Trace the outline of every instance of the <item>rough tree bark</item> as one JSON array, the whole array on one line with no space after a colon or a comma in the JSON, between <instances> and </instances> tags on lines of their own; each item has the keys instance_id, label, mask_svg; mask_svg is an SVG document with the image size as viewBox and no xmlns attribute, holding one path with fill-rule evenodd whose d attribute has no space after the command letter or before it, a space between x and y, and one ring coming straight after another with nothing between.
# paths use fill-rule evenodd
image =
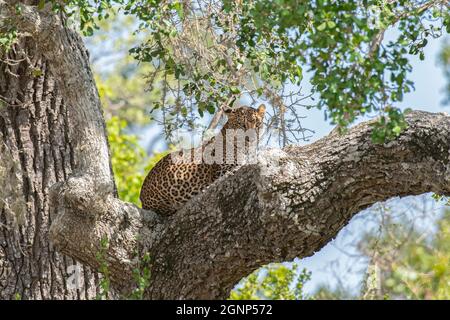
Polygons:
<instances>
[{"instance_id":1,"label":"rough tree bark","mask_svg":"<svg viewBox=\"0 0 450 320\"><path fill-rule=\"evenodd\" d=\"M67 180L69 176L76 173L82 160L79 149L88 137L82 132L87 126L80 117L72 116L78 111L85 113L89 124L95 120L95 130L101 130L101 143L105 143L99 104L92 81L86 52L79 37L70 33L65 36L65 52L69 46L76 50L79 57L78 61L70 61L79 70L68 84L80 89L79 81L85 80L76 76L85 73L91 82L87 84L79 98L84 100L85 110L78 108L81 104L69 94L61 91L50 65L56 70L58 59L49 63L54 57L42 53L46 51L45 46L56 46L55 37L50 44L43 41L54 28L50 28L35 38L33 33L25 34L10 52L0 56L0 271L0 299L92 299L97 295L98 274L89 267L80 265L77 271L78 280L85 284L82 290L70 290L68 283L71 272L69 267L76 265L73 258L58 253L49 243L48 232L52 219L50 213L49 188L56 183ZM4 3L0 3L0 13L5 14L8 9ZM62 73L73 72L65 66L61 66ZM93 112L97 114L96 118L90 117ZM37 16L23 16L31 19ZM64 81L70 81L66 75Z\"/></svg>"},{"instance_id":2,"label":"rough tree bark","mask_svg":"<svg viewBox=\"0 0 450 320\"><path fill-rule=\"evenodd\" d=\"M63 121L69 121L70 130L65 129L71 140L68 151L72 160L69 178L62 178L51 187L48 205L55 213L48 235L58 250L94 268L99 268L98 252L103 251L100 244L104 238L109 242L104 256L108 263L110 275L115 287L127 293L133 286L132 271L143 252L149 253L151 260L151 282L146 294L146 298L225 298L234 284L255 269L267 263L306 257L319 250L341 230L355 214L374 203L398 196L415 195L428 192L450 195L450 116L414 111L407 116L408 127L397 139L383 145L372 144L370 122L353 127L345 136L331 135L308 146L268 150L261 153L256 164L246 165L222 178L172 216L163 217L119 200L114 190L102 117L99 111L98 97L81 41L74 32L64 27L57 16L44 12L37 13L32 7L26 7L27 18L17 19L17 25L35 38L37 49L47 61L66 105L71 105L67 116L61 116ZM45 147L35 144L30 147L38 154ZM65 138L60 149L68 149ZM36 215L30 215L29 220L36 219ZM38 119L30 117L33 124Z\"/></svg>"}]
</instances>

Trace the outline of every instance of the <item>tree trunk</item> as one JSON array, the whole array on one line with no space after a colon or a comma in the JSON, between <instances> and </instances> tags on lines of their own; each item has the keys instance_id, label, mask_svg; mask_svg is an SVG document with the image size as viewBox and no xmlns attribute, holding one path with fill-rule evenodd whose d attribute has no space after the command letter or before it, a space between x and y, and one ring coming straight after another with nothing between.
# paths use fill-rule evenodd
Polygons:
<instances>
[{"instance_id":1,"label":"tree trunk","mask_svg":"<svg viewBox=\"0 0 450 320\"><path fill-rule=\"evenodd\" d=\"M374 203L398 196L415 195L428 192L450 195L450 119L449 115L414 112L407 116L408 127L398 138L383 145L374 145L371 141L371 122L360 124L343 136L333 134L305 147L293 146L261 153L256 164L245 165L220 179L170 217L160 216L119 200L115 191L99 98L89 66L88 58L80 37L63 23L60 15L30 6L23 6L21 15L11 14L14 23L26 36L21 44L31 62L21 63L9 74L2 63L1 92L7 102L1 110L2 160L1 182L9 191L3 192L0 263L0 284L8 290L5 296L11 298L16 292L16 282L9 279L11 275L22 281L19 289L30 297L69 297L64 282L64 267L71 262L52 251L47 239L61 252L97 269L106 265L114 286L127 293L134 287L133 273L143 252L150 255L151 280L144 297L164 299L226 298L234 284L255 269L264 264L309 256L327 244L348 222L353 216ZM38 76L29 69L36 65L44 73ZM84 268L86 276L85 283L96 277ZM88 287L93 290L95 285L93 280Z\"/></svg>"},{"instance_id":2,"label":"tree trunk","mask_svg":"<svg viewBox=\"0 0 450 320\"><path fill-rule=\"evenodd\" d=\"M77 115L78 99L85 99L84 103L92 110L86 113L90 120L100 122L101 138L107 153L104 130L96 87L90 82L89 96L81 94L73 98L73 91L81 87L76 85L83 77L75 79L63 76L73 71L66 66L69 61L60 65L62 72L54 68L63 57L55 57L57 44L52 41L53 50L46 50L47 43L44 38L51 38L42 31L42 35L25 34L9 52L0 57L0 259L0 299L94 299L98 293L99 274L89 267L79 264L72 258L57 252L49 241L48 232L53 219L51 200L49 196L49 188L56 183L65 181L85 164L82 148L89 150L89 141L84 140L89 133L83 132L88 126ZM84 64L71 60L79 71L90 76L87 53L80 38L75 33L66 33L59 40L67 46L71 45ZM33 14L24 12L23 19L33 19ZM69 91L61 85L62 81L73 88ZM51 32L55 26L47 26L47 32ZM0 12L4 13L6 9L0 6ZM92 117L92 112L98 116Z\"/></svg>"},{"instance_id":3,"label":"tree trunk","mask_svg":"<svg viewBox=\"0 0 450 320\"><path fill-rule=\"evenodd\" d=\"M96 296L97 273L86 267L80 265L78 280L86 284L82 290L70 290L70 267L76 264L74 259L58 253L49 243L48 232L52 219L50 214L49 189L54 183L66 180L71 174L77 161L73 149L73 138L71 128L70 110L64 100L48 67L48 63L36 48L36 43L30 38L22 40L8 55L3 57L0 66L0 95L2 99L0 110L0 183L2 187L0 197L0 299L11 299L19 297L23 299L90 299Z\"/></svg>"}]
</instances>

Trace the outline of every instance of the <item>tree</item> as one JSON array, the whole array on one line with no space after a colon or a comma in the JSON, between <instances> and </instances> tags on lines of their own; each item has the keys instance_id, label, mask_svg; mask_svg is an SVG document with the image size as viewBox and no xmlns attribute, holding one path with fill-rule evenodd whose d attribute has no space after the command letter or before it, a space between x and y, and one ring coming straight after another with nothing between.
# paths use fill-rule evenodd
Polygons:
<instances>
[{"instance_id":1,"label":"tree","mask_svg":"<svg viewBox=\"0 0 450 320\"><path fill-rule=\"evenodd\" d=\"M311 19L313 28L304 30L314 51L309 52L308 61L278 61L303 48L301 40L296 44L284 33L300 19L287 19L284 12L295 2L285 1L271 7L271 2L255 1L255 6L236 7L225 1L221 12L233 12L237 25L256 26L228 41L238 44L230 55L233 61L223 72L230 72L229 82L211 84L212 75L199 74L199 63L189 70L182 67L193 60L177 61L171 50L151 54L153 49L170 48L165 41L174 34L165 29L153 29L171 12L187 24L195 14L181 2L137 1L117 2L127 13L136 15L141 21L141 29L156 30L149 41L156 41L157 47L141 45L132 52L144 62L155 55L164 71L162 78L180 83L180 96L186 101L193 97L191 107L202 115L203 109L219 115L229 96L238 97L246 78L234 85L233 67L247 64L265 66L263 73L253 70L263 84L261 92L273 98L280 84L290 79L295 82L302 78L299 63L310 63L320 70L313 83L320 96L320 107L326 107L336 124L343 128L372 104L382 113L380 118L349 129L345 135L333 134L306 147L293 146L261 152L258 163L243 166L235 172L221 179L171 217L166 218L119 200L113 176L100 100L89 64L89 56L80 37L71 24L76 20L84 34L92 34L97 20L107 18L110 2L59 2L2 0L0 4L2 57L0 75L2 162L1 180L6 187L1 194L0 282L2 298L14 298L17 293L24 298L94 298L99 279L96 272L106 264L113 287L122 292L130 292L135 286L133 274L143 256L152 277L144 294L145 298L226 298L234 283L261 265L310 255L331 240L353 215L372 204L396 196L413 195L431 191L443 195L450 195L448 160L450 141L450 116L413 111L405 115L391 106L408 87L405 76L408 66L401 56L404 48L410 46L419 53L426 42L397 43L381 50L380 33L369 32L358 15L366 6L355 7L353 2L330 6L337 18L332 19L322 0L298 9L325 15L326 25ZM389 3L388 10L405 10L403 32L408 36L422 36L423 28L416 29L414 23L432 14L448 24L447 2L431 1L416 8L416 2L401 1L399 6ZM65 266L74 263L69 256L83 263L81 275L85 286L83 292L66 290L68 280ZM328 68L355 40L353 58L358 61L351 70ZM315 31L357 26L356 38L337 39L330 44L328 34ZM275 17L276 32L271 34L255 15L260 4ZM174 94L173 105L161 106L172 113L175 120L189 114ZM342 81L351 72L369 77L371 85L356 86L365 78ZM268 53L264 63L252 55L266 48ZM366 57L362 56L362 47L369 42L375 44ZM392 72L394 79L384 83L384 65ZM339 49L340 54L323 55L326 46ZM349 92L341 102L338 93ZM399 21L389 21L385 22L386 28ZM248 37L259 30L260 38ZM345 67L347 63L343 60L335 66ZM237 61L237 55L245 56L245 60Z\"/></svg>"},{"instance_id":2,"label":"tree","mask_svg":"<svg viewBox=\"0 0 450 320\"><path fill-rule=\"evenodd\" d=\"M310 274L305 269L298 273L296 270L298 266L295 264L290 268L281 264L264 267L253 273L239 283L237 288L231 292L230 299L233 300L258 300L262 299L279 300L302 300L308 298L303 292L303 286L310 278Z\"/></svg>"},{"instance_id":3,"label":"tree","mask_svg":"<svg viewBox=\"0 0 450 320\"><path fill-rule=\"evenodd\" d=\"M56 182L68 180L69 175L83 172L83 154L96 153L98 158L88 156L87 167L91 161L109 161L106 141L104 137L104 127L98 102L98 97L89 68L86 51L77 46L81 39L73 33L65 35L56 15L49 16L47 21L50 34L47 41L33 38L33 24L28 23L40 17L35 7L30 7L21 15L17 12L11 12L4 7L15 4L1 2L1 29L11 27L4 15L21 18L24 28L20 28L21 33L28 32L28 37L22 34L7 53L2 54L0 70L0 94L1 164L2 194L0 221L1 231L0 267L2 275L0 279L0 298L11 299L17 296L28 299L62 298L95 298L99 275L87 266L81 266L78 275L86 285L83 291L67 290L69 278L67 267L76 264L74 260L55 251L48 239L48 230L54 217L51 212L54 207L48 191ZM60 41L61 47L68 49L74 54L71 61L65 61L56 48L56 41ZM55 65L54 72L61 66L62 77L56 77L50 74L50 64ZM99 136L100 149L97 149L91 137ZM54 52L50 55L43 55L47 48ZM43 39L47 37L41 30L37 30ZM84 94L78 95L79 88ZM87 149L82 151L83 143ZM110 168L106 174L110 177ZM2 46L9 43L2 41Z\"/></svg>"}]
</instances>

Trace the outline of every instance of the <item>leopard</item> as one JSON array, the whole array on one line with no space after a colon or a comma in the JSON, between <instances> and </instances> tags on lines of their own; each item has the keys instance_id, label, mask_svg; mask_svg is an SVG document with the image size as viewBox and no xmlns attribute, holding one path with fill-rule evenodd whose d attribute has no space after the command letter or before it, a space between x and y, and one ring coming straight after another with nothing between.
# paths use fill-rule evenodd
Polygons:
<instances>
[{"instance_id":1,"label":"leopard","mask_svg":"<svg viewBox=\"0 0 450 320\"><path fill-rule=\"evenodd\" d=\"M261 104L257 109L247 106L242 106L235 108L227 108L223 112L227 119L220 132L211 139L203 143L198 147L185 150L173 151L162 158L149 172L143 182L140 193L140 198L143 209L150 210L164 216L172 215L185 205L188 201L206 189L218 179L229 172L235 170L243 164L243 153L249 152L250 144L258 144L266 110L265 104ZM245 136L244 143L246 148L238 148L239 141L237 136L227 135L227 132L239 132L239 129L243 132L255 132L256 140ZM205 152L214 157L215 161L204 157ZM200 160L194 157L199 154L203 155ZM232 156L226 152L233 148Z\"/></svg>"}]
</instances>

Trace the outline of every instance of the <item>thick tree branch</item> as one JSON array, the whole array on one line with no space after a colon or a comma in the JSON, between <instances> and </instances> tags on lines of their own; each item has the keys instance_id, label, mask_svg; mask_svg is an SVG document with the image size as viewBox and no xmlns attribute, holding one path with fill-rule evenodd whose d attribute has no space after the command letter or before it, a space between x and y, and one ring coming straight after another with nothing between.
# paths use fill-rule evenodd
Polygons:
<instances>
[{"instance_id":1,"label":"thick tree branch","mask_svg":"<svg viewBox=\"0 0 450 320\"><path fill-rule=\"evenodd\" d=\"M152 274L151 285L147 293L148 298L225 298L238 280L260 266L271 262L284 261L309 256L333 239L355 214L375 203L399 196L416 195L428 192L450 195L450 119L449 115L420 112L413 112L407 115L408 128L397 139L383 145L376 145L371 142L371 123L364 123L352 128L345 136L331 135L305 147L290 146L282 150L275 149L262 152L257 164L246 165L218 181L170 218L163 218L120 201L112 197L102 198L88 192L90 186L74 186L64 193L63 209L51 228L51 238L62 251L94 266L99 265L94 256L101 238L105 236L110 240L109 259L113 279L123 287L130 287L130 276L136 252L148 251L152 261Z\"/></svg>"}]
</instances>

